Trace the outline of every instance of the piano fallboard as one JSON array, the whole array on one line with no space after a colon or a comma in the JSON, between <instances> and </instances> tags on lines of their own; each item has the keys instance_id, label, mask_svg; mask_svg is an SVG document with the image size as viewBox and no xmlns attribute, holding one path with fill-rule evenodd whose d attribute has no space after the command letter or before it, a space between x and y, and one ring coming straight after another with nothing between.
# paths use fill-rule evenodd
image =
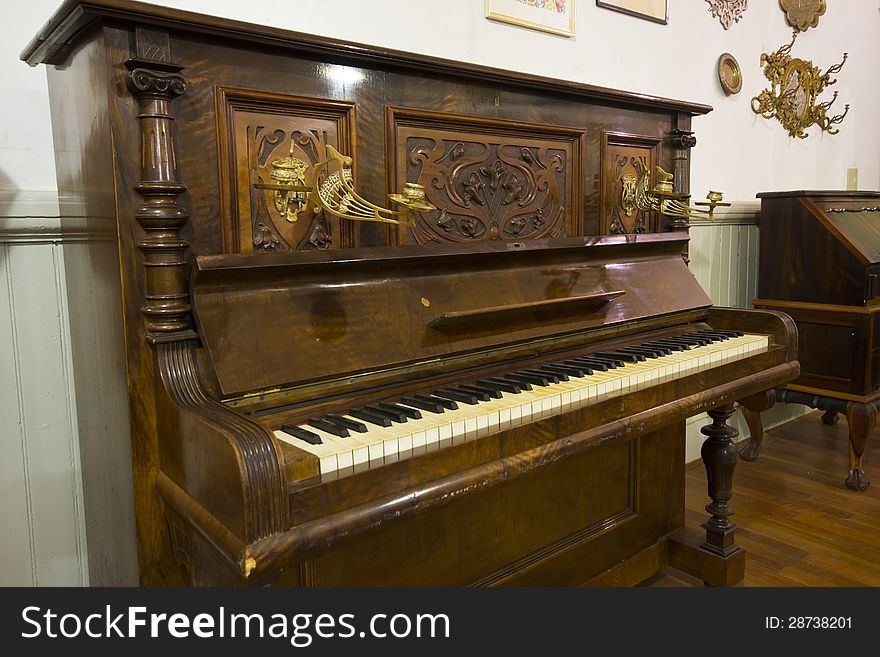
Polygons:
<instances>
[{"instance_id":1,"label":"piano fallboard","mask_svg":"<svg viewBox=\"0 0 880 657\"><path fill-rule=\"evenodd\" d=\"M566 341L585 342L603 331L639 331L638 323L712 305L680 257L687 235L671 233L639 236L565 239L514 243L483 243L466 246L418 246L242 256L199 256L192 290L196 319L224 398L258 399L272 406L333 394L346 394L391 383L558 348ZM606 295L603 303L584 304L584 298ZM452 315L461 321L442 321Z\"/></svg>"}]
</instances>

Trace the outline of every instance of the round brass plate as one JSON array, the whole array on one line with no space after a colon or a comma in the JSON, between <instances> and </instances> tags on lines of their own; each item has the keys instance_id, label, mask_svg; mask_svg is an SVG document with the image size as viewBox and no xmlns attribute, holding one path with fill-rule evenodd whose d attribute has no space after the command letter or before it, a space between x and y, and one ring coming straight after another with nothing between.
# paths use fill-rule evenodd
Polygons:
<instances>
[{"instance_id":1,"label":"round brass plate","mask_svg":"<svg viewBox=\"0 0 880 657\"><path fill-rule=\"evenodd\" d=\"M740 66L734 57L728 53L724 53L719 57L718 68L718 73L720 82L726 94L730 95L738 93L742 87L742 76Z\"/></svg>"}]
</instances>

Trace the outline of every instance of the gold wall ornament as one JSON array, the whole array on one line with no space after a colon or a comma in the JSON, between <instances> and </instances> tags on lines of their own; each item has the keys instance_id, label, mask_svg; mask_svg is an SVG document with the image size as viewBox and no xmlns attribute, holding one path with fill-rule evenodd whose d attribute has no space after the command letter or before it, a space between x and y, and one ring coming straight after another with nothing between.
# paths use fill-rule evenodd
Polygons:
<instances>
[{"instance_id":1,"label":"gold wall ornament","mask_svg":"<svg viewBox=\"0 0 880 657\"><path fill-rule=\"evenodd\" d=\"M748 0L706 0L710 6L710 11L713 17L718 17L725 30L729 29L733 23L740 20L748 5Z\"/></svg>"},{"instance_id":2,"label":"gold wall ornament","mask_svg":"<svg viewBox=\"0 0 880 657\"><path fill-rule=\"evenodd\" d=\"M824 15L826 10L826 0L780 0L780 5L786 15L786 19L791 26L800 31L805 31L811 27L815 28L818 24L820 16Z\"/></svg>"},{"instance_id":3,"label":"gold wall ornament","mask_svg":"<svg viewBox=\"0 0 880 657\"><path fill-rule=\"evenodd\" d=\"M293 143L289 155L272 162L271 183L253 183L254 188L272 192L275 207L290 222L296 222L300 214L316 213L323 210L341 219L356 221L369 221L413 226L412 211L428 212L438 209L427 200L423 186L415 183L405 183L403 194L390 194L388 198L407 209L400 211L387 209L369 202L355 192L352 170L352 158L341 154L330 145L326 145L326 157L312 166L310 172L307 164L293 156Z\"/></svg>"},{"instance_id":4,"label":"gold wall ornament","mask_svg":"<svg viewBox=\"0 0 880 657\"><path fill-rule=\"evenodd\" d=\"M762 53L760 63L764 67L764 74L771 84L752 100L752 110L767 119L776 118L786 129L792 137L807 138L806 129L815 124L823 131L833 135L840 131L832 127L841 123L850 109L847 103L842 114L828 117L828 111L838 97L836 90L830 101L816 102L826 87L838 82L830 77L841 70L849 55L844 52L842 61L823 72L810 61L794 58L789 55L799 32L794 32L791 42L772 53Z\"/></svg>"},{"instance_id":5,"label":"gold wall ornament","mask_svg":"<svg viewBox=\"0 0 880 657\"><path fill-rule=\"evenodd\" d=\"M667 216L688 219L714 221L714 208L731 206L731 204L723 201L723 193L710 190L706 197L709 202L697 202L692 206L687 205L690 196L674 193L674 175L663 170L660 166L655 166L652 186L651 171L645 169L638 178L629 173L622 178L621 207L629 216L636 209L646 212L656 212Z\"/></svg>"}]
</instances>

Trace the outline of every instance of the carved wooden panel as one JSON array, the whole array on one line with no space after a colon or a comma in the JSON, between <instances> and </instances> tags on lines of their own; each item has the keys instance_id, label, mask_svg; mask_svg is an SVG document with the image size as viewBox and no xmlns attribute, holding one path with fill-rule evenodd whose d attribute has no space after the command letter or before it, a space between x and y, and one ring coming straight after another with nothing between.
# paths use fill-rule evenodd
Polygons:
<instances>
[{"instance_id":1,"label":"carved wooden panel","mask_svg":"<svg viewBox=\"0 0 880 657\"><path fill-rule=\"evenodd\" d=\"M344 154L351 155L354 149L354 105L350 103L298 97L253 90L216 87L220 173L221 213L224 236L224 251L244 253L322 249L354 246L355 236L350 222L343 222L323 212L309 216L301 215L293 222L276 209L271 191L254 189L253 182L270 183L271 162L291 154L310 165L325 157L324 148L328 143Z\"/></svg>"},{"instance_id":2,"label":"carved wooden panel","mask_svg":"<svg viewBox=\"0 0 880 657\"><path fill-rule=\"evenodd\" d=\"M431 212L416 213L415 228L401 228L397 236L398 242L443 242L466 243L496 240L515 241L577 235L582 234L584 158L587 131L581 129L410 109L387 108L388 192L401 190L406 181L424 184L427 197L438 209Z\"/></svg>"},{"instance_id":3,"label":"carved wooden panel","mask_svg":"<svg viewBox=\"0 0 880 657\"><path fill-rule=\"evenodd\" d=\"M600 185L600 234L632 234L650 232L656 232L660 229L657 213L651 212L647 213L634 208L624 209L621 202L625 176L634 176L637 180L644 171L653 171L654 166L660 163L660 138L607 131L603 132L601 162L602 179Z\"/></svg>"}]
</instances>

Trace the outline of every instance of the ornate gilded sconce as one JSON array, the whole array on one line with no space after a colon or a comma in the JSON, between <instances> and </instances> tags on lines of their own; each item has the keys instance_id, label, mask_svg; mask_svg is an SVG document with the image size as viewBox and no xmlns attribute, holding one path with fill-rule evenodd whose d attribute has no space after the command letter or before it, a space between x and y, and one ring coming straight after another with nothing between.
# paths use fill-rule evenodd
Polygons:
<instances>
[{"instance_id":1,"label":"ornate gilded sconce","mask_svg":"<svg viewBox=\"0 0 880 657\"><path fill-rule=\"evenodd\" d=\"M848 55L844 52L842 61L823 72L810 61L794 58L789 55L799 32L794 32L791 42L772 53L761 53L760 64L765 65L764 74L772 85L752 99L752 110L766 119L776 118L792 137L807 138L806 129L815 124L823 131L833 135L840 131L832 127L841 123L849 110L849 104L845 106L843 114L828 117L828 111L839 95L835 90L830 102L816 102L826 86L834 85L838 80L830 78L842 69Z\"/></svg>"},{"instance_id":2,"label":"ornate gilded sconce","mask_svg":"<svg viewBox=\"0 0 880 657\"><path fill-rule=\"evenodd\" d=\"M412 225L411 211L427 212L437 209L426 198L423 186L415 183L406 183L402 194L390 194L388 198L407 209L401 211L391 210L371 203L355 192L352 170L352 158L342 155L330 145L326 145L326 158L311 166L293 156L293 143L287 157L276 160L271 163L270 183L253 183L254 188L272 192L272 199L277 210L290 222L298 221L299 215L323 210L341 219L356 221L370 221L395 224Z\"/></svg>"},{"instance_id":3,"label":"ornate gilded sconce","mask_svg":"<svg viewBox=\"0 0 880 657\"><path fill-rule=\"evenodd\" d=\"M674 193L673 175L656 165L652 187L650 171L646 169L638 178L630 173L622 177L621 208L630 216L636 209L644 211L657 212L663 215L685 219L714 221L714 208L730 206L730 203L723 202L723 193L716 191L710 191L707 196L708 202L696 202L692 207L686 204L690 196Z\"/></svg>"}]
</instances>

